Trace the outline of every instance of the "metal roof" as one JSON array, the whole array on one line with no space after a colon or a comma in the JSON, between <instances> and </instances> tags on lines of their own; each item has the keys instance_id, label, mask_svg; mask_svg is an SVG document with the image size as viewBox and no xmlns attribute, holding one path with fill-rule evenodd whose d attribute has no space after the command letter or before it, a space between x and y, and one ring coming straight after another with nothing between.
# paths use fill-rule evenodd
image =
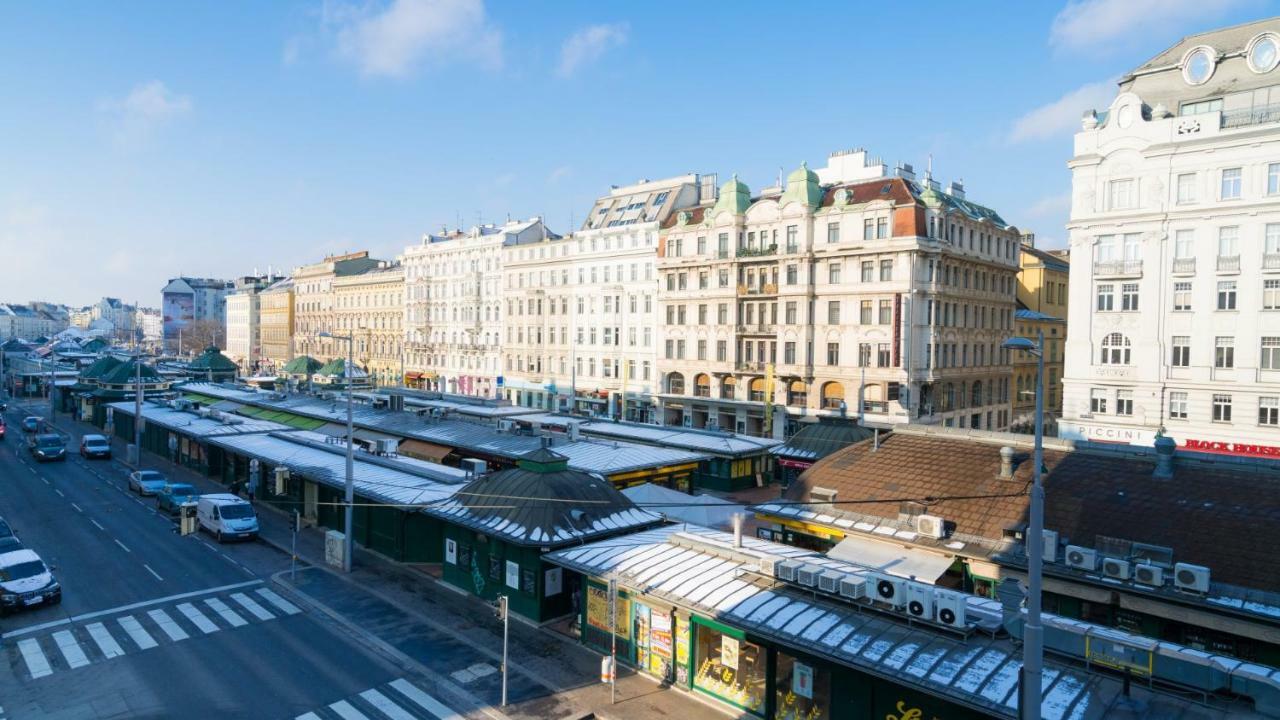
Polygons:
<instances>
[{"instance_id":1,"label":"metal roof","mask_svg":"<svg viewBox=\"0 0 1280 720\"><path fill-rule=\"evenodd\" d=\"M651 425L546 413L519 416L513 419L518 422L533 422L549 425L564 426L568 423L577 423L582 434L607 437L710 453L716 455L742 456L761 453L782 444L781 440L741 435L736 433L688 429L679 427Z\"/></svg>"},{"instance_id":2,"label":"metal roof","mask_svg":"<svg viewBox=\"0 0 1280 720\"><path fill-rule=\"evenodd\" d=\"M220 436L287 431L293 428L274 422L239 416L235 416L231 425L217 419L202 417L194 412L179 410L149 401L143 401L142 414L145 422L195 438L207 438ZM135 401L112 402L107 406L115 412L134 417Z\"/></svg>"}]
</instances>

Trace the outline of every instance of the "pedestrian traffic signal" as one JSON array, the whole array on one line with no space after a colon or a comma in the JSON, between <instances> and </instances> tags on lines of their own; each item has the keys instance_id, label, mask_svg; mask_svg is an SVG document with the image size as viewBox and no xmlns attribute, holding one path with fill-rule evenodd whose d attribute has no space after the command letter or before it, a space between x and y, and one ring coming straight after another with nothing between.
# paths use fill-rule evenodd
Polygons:
<instances>
[{"instance_id":1,"label":"pedestrian traffic signal","mask_svg":"<svg viewBox=\"0 0 1280 720\"><path fill-rule=\"evenodd\" d=\"M508 600L507 596L503 595L497 597L492 605L495 615L499 619L505 619L508 608Z\"/></svg>"}]
</instances>

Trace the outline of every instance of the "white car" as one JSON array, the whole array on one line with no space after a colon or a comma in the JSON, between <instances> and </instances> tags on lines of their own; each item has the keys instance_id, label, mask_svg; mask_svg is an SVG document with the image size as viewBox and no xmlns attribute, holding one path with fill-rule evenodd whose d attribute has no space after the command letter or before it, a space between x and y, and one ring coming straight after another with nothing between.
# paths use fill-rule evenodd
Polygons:
<instances>
[{"instance_id":1,"label":"white car","mask_svg":"<svg viewBox=\"0 0 1280 720\"><path fill-rule=\"evenodd\" d=\"M144 470L131 472L128 479L128 489L144 496L154 496L165 487L168 481L164 475L156 471Z\"/></svg>"},{"instance_id":2,"label":"white car","mask_svg":"<svg viewBox=\"0 0 1280 720\"><path fill-rule=\"evenodd\" d=\"M0 554L0 615L6 615L17 610L45 604L58 604L61 600L61 588L47 567L34 551L27 549L19 549Z\"/></svg>"}]
</instances>

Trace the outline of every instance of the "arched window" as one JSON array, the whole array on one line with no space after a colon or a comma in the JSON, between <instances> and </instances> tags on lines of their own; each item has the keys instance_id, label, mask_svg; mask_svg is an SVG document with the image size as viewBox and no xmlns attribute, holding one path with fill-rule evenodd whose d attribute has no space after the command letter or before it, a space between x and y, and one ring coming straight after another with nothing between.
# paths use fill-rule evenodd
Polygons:
<instances>
[{"instance_id":1,"label":"arched window","mask_svg":"<svg viewBox=\"0 0 1280 720\"><path fill-rule=\"evenodd\" d=\"M1100 363L1108 365L1129 365L1131 360L1131 344L1128 338L1119 332L1109 334L1102 340Z\"/></svg>"},{"instance_id":2,"label":"arched window","mask_svg":"<svg viewBox=\"0 0 1280 720\"><path fill-rule=\"evenodd\" d=\"M684 378L682 374L677 372L673 372L667 375L667 392L673 394L684 394Z\"/></svg>"},{"instance_id":3,"label":"arched window","mask_svg":"<svg viewBox=\"0 0 1280 720\"><path fill-rule=\"evenodd\" d=\"M807 387L802 380L797 380L790 383L788 387L788 397L787 404L790 406L797 406L802 407L807 404Z\"/></svg>"},{"instance_id":4,"label":"arched window","mask_svg":"<svg viewBox=\"0 0 1280 720\"><path fill-rule=\"evenodd\" d=\"M840 409L844 403L844 389L841 383L832 381L824 384L821 391L822 397L822 408L831 410Z\"/></svg>"},{"instance_id":5,"label":"arched window","mask_svg":"<svg viewBox=\"0 0 1280 720\"><path fill-rule=\"evenodd\" d=\"M753 378L749 384L749 400L755 402L764 402L766 399L765 386L765 382L764 378Z\"/></svg>"},{"instance_id":6,"label":"arched window","mask_svg":"<svg viewBox=\"0 0 1280 720\"><path fill-rule=\"evenodd\" d=\"M695 376L695 381L694 396L710 398L710 377L706 374L699 374Z\"/></svg>"},{"instance_id":7,"label":"arched window","mask_svg":"<svg viewBox=\"0 0 1280 720\"><path fill-rule=\"evenodd\" d=\"M732 376L725 376L721 381L720 399L735 399L736 385L736 379Z\"/></svg>"}]
</instances>

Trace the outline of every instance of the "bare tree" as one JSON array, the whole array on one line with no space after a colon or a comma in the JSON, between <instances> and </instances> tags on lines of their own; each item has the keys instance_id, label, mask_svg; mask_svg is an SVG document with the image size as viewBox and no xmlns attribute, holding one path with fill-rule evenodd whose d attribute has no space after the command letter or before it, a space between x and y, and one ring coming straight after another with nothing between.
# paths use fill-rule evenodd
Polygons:
<instances>
[{"instance_id":1,"label":"bare tree","mask_svg":"<svg viewBox=\"0 0 1280 720\"><path fill-rule=\"evenodd\" d=\"M220 349L225 348L225 329L223 324L215 320L196 320L187 324L182 333L182 345L181 350L185 353L197 355L212 344Z\"/></svg>"}]
</instances>

